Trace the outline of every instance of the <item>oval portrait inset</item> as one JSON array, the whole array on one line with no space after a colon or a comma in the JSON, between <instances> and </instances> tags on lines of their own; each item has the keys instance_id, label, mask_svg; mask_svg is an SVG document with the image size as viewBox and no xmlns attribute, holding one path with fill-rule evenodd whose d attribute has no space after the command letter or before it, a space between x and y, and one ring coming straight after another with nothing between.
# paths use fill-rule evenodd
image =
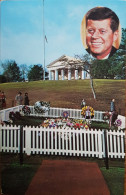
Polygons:
<instances>
[{"instance_id":1,"label":"oval portrait inset","mask_svg":"<svg viewBox=\"0 0 126 195\"><path fill-rule=\"evenodd\" d=\"M117 15L110 9L106 7L95 7L87 12L86 14L83 18L81 25L81 37L83 45L88 53L92 55L95 58L100 60L105 59L107 59L113 55L118 49L120 44L121 38L121 29L119 19Z\"/></svg>"}]
</instances>

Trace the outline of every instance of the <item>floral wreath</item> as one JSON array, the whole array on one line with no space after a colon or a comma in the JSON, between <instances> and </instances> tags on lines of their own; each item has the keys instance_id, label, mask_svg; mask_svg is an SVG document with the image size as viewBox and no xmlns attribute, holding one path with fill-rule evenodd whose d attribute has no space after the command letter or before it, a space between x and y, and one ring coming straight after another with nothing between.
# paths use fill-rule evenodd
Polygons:
<instances>
[{"instance_id":1,"label":"floral wreath","mask_svg":"<svg viewBox=\"0 0 126 195\"><path fill-rule=\"evenodd\" d=\"M83 115L85 119L86 117L88 119L89 118L93 118L94 116L94 109L90 106L85 106L82 108L81 115Z\"/></svg>"},{"instance_id":2,"label":"floral wreath","mask_svg":"<svg viewBox=\"0 0 126 195\"><path fill-rule=\"evenodd\" d=\"M121 126L122 122L121 119L117 119L115 122L115 124L117 127Z\"/></svg>"},{"instance_id":3,"label":"floral wreath","mask_svg":"<svg viewBox=\"0 0 126 195\"><path fill-rule=\"evenodd\" d=\"M26 105L24 106L23 106L22 110L25 115L30 115L31 111L29 107Z\"/></svg>"},{"instance_id":4,"label":"floral wreath","mask_svg":"<svg viewBox=\"0 0 126 195\"><path fill-rule=\"evenodd\" d=\"M62 115L63 115L64 118L68 118L69 114L67 111L64 111Z\"/></svg>"},{"instance_id":5,"label":"floral wreath","mask_svg":"<svg viewBox=\"0 0 126 195\"><path fill-rule=\"evenodd\" d=\"M41 114L46 112L47 111L51 110L50 109L50 102L38 101L37 101L34 106L35 112L37 113L41 113Z\"/></svg>"}]
</instances>

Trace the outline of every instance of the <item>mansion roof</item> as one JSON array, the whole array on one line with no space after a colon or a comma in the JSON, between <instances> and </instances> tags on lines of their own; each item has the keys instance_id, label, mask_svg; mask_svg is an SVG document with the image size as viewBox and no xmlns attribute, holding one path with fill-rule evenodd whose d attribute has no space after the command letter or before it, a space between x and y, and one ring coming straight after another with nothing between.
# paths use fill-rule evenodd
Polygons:
<instances>
[{"instance_id":1,"label":"mansion roof","mask_svg":"<svg viewBox=\"0 0 126 195\"><path fill-rule=\"evenodd\" d=\"M83 62L79 59L72 57L64 55L54 61L52 62L48 65L47 66L48 69L54 69L52 70L57 69L66 68L78 66L76 67L81 66L82 66L82 64Z\"/></svg>"}]
</instances>

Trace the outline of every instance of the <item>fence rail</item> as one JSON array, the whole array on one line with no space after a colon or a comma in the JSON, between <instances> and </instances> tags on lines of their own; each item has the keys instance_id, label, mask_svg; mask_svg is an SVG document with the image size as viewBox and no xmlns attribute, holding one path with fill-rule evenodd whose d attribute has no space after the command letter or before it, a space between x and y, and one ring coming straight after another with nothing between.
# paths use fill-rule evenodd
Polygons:
<instances>
[{"instance_id":1,"label":"fence rail","mask_svg":"<svg viewBox=\"0 0 126 195\"><path fill-rule=\"evenodd\" d=\"M81 111L80 109L76 109L60 108L50 107L50 110L45 113L41 114L35 113L34 106L29 106L31 111L31 116L36 116L51 117L61 117L63 116L63 112L66 111L69 113L69 117L72 118L79 119L83 119L83 116L81 115ZM21 110L23 106L21 105L19 106L18 106L10 108L3 110L0 111L0 118L2 121L6 121L9 120L9 113L13 111L14 112L19 111ZM94 111L94 116L93 120L100 121L104 121L103 118L103 113L105 112L99 111Z\"/></svg>"},{"instance_id":2,"label":"fence rail","mask_svg":"<svg viewBox=\"0 0 126 195\"><path fill-rule=\"evenodd\" d=\"M60 128L55 128L33 127L29 127L25 126L27 127L23 127L23 138L22 136L23 144L23 152L29 155L31 154L35 154L58 155L81 156L88 157L92 157L105 158L105 142L104 131L106 131L107 135L107 142L108 158L124 158L125 156L124 146L125 142L125 135L124 131L118 131L98 130L88 129L90 130L83 129L77 130L69 128L64 129ZM21 126L12 126L0 125L0 152L7 152L20 153L20 135Z\"/></svg>"}]
</instances>

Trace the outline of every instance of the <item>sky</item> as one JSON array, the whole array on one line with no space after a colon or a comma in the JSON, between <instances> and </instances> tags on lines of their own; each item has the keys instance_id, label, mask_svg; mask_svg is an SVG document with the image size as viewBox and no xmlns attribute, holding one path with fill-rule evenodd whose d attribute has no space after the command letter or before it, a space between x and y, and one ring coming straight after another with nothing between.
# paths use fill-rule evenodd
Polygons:
<instances>
[{"instance_id":1,"label":"sky","mask_svg":"<svg viewBox=\"0 0 126 195\"><path fill-rule=\"evenodd\" d=\"M28 65L41 64L43 65L45 59L45 66L57 59L63 55L74 57L76 55L81 55L86 53L85 49L82 43L80 33L81 23L84 16L89 10L93 8L98 6L102 6L107 7L113 10L118 16L120 21L121 27L126 28L126 0L61 0L44 0L44 15L43 12L43 0L2 0L0 3L0 53L1 61L3 62L6 60L15 60L18 65L24 64ZM47 38L47 43L45 40L45 48L44 45L44 37L43 28L44 26L44 31Z\"/></svg>"}]
</instances>

